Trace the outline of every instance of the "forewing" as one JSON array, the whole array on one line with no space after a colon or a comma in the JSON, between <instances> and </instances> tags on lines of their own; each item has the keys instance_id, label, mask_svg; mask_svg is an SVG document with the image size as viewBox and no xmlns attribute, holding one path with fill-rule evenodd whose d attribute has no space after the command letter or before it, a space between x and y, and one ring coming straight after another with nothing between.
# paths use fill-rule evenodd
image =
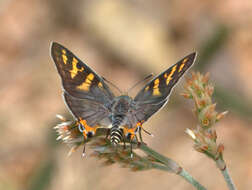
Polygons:
<instances>
[{"instance_id":1,"label":"forewing","mask_svg":"<svg viewBox=\"0 0 252 190\"><path fill-rule=\"evenodd\" d=\"M89 67L85 64L79 59L70 51L66 48L59 44L54 41L51 46L51 55L57 68L59 74L60 74L62 81L62 85L65 91L72 96L77 98L94 100L99 102L105 104L113 100L114 95L112 93L104 82L104 80L98 75Z\"/></svg>"},{"instance_id":2,"label":"forewing","mask_svg":"<svg viewBox=\"0 0 252 190\"><path fill-rule=\"evenodd\" d=\"M113 100L114 96L107 85L105 84L103 79L98 75L89 67L85 64L79 59L70 51L68 49L57 43L53 42L51 46L51 55L53 59L59 74L61 78L64 92L64 97L67 105L75 117L85 119L89 125L97 124L101 120L109 115L109 106Z\"/></svg>"},{"instance_id":3,"label":"forewing","mask_svg":"<svg viewBox=\"0 0 252 190\"><path fill-rule=\"evenodd\" d=\"M132 112L132 115L137 118L138 121L142 121L142 120L146 121L149 117L159 110L167 101L172 89L179 80L187 70L191 67L194 62L196 55L196 53L192 53L181 60L159 75L147 84L144 87L136 96L134 99L135 104L134 108Z\"/></svg>"}]
</instances>

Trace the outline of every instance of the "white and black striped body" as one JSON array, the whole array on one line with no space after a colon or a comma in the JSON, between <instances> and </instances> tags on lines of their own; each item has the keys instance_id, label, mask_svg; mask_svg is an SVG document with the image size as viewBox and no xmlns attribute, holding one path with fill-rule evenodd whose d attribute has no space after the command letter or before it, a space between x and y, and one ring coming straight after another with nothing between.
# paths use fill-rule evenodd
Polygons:
<instances>
[{"instance_id":1,"label":"white and black striped body","mask_svg":"<svg viewBox=\"0 0 252 190\"><path fill-rule=\"evenodd\" d=\"M128 124L129 118L127 118L127 114L128 114L130 109L132 105L132 99L128 96L120 96L115 98L113 103L112 106L112 118L111 116L112 122L112 127L110 133L110 135L111 143L116 144L117 144L122 141L123 135L124 135L123 130L123 126Z\"/></svg>"}]
</instances>

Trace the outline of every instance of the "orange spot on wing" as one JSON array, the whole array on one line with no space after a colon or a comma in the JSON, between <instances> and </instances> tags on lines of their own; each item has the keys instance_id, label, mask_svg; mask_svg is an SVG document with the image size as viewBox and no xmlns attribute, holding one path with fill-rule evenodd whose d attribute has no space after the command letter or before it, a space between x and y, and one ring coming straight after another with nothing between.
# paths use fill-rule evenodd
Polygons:
<instances>
[{"instance_id":1,"label":"orange spot on wing","mask_svg":"<svg viewBox=\"0 0 252 190\"><path fill-rule=\"evenodd\" d=\"M86 78L85 80L81 85L77 86L78 89L86 91L89 91L89 89L93 79L94 79L94 74L92 73L90 73Z\"/></svg>"},{"instance_id":2,"label":"orange spot on wing","mask_svg":"<svg viewBox=\"0 0 252 190\"><path fill-rule=\"evenodd\" d=\"M62 57L64 64L67 64L67 61L68 59L66 55L66 50L63 49L62 52Z\"/></svg>"},{"instance_id":3,"label":"orange spot on wing","mask_svg":"<svg viewBox=\"0 0 252 190\"><path fill-rule=\"evenodd\" d=\"M179 71L177 72L181 72L181 71L185 65L185 64L188 60L188 58L185 58L182 62L182 63L179 68Z\"/></svg>"},{"instance_id":4,"label":"orange spot on wing","mask_svg":"<svg viewBox=\"0 0 252 190\"><path fill-rule=\"evenodd\" d=\"M153 90L153 94L154 96L158 96L162 94L160 92L159 89L159 85L160 81L158 77L154 82Z\"/></svg>"},{"instance_id":5,"label":"orange spot on wing","mask_svg":"<svg viewBox=\"0 0 252 190\"><path fill-rule=\"evenodd\" d=\"M145 91L148 91L149 90L149 86L148 85L145 89Z\"/></svg>"},{"instance_id":6,"label":"orange spot on wing","mask_svg":"<svg viewBox=\"0 0 252 190\"><path fill-rule=\"evenodd\" d=\"M182 63L185 64L188 60L188 58L185 58Z\"/></svg>"},{"instance_id":7,"label":"orange spot on wing","mask_svg":"<svg viewBox=\"0 0 252 190\"><path fill-rule=\"evenodd\" d=\"M98 85L99 88L103 88L103 86L101 82L99 82Z\"/></svg>"},{"instance_id":8,"label":"orange spot on wing","mask_svg":"<svg viewBox=\"0 0 252 190\"><path fill-rule=\"evenodd\" d=\"M78 60L75 58L73 58L72 63L72 70L70 70L72 80L78 73L78 72L82 72L84 70L83 66L81 69L78 69L77 66Z\"/></svg>"},{"instance_id":9,"label":"orange spot on wing","mask_svg":"<svg viewBox=\"0 0 252 190\"><path fill-rule=\"evenodd\" d=\"M63 54L62 57L64 64L66 64L68 59L66 55Z\"/></svg>"},{"instance_id":10,"label":"orange spot on wing","mask_svg":"<svg viewBox=\"0 0 252 190\"><path fill-rule=\"evenodd\" d=\"M170 84L169 83L172 79L172 77L175 71L176 71L177 65L173 66L173 67L171 71L168 75L166 81L166 85Z\"/></svg>"},{"instance_id":11,"label":"orange spot on wing","mask_svg":"<svg viewBox=\"0 0 252 190\"><path fill-rule=\"evenodd\" d=\"M179 69L178 73L179 71L180 73L183 68L185 64L183 63L182 63L179 68Z\"/></svg>"},{"instance_id":12,"label":"orange spot on wing","mask_svg":"<svg viewBox=\"0 0 252 190\"><path fill-rule=\"evenodd\" d=\"M94 75L95 74L91 73L87 76L87 79L86 80L90 81L90 85L93 79L94 79Z\"/></svg>"}]
</instances>

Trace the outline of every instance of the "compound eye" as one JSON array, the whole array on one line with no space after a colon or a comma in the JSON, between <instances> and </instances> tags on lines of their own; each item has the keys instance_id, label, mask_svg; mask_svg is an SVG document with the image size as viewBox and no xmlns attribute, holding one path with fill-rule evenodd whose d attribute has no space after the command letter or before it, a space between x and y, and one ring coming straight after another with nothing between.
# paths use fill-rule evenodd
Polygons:
<instances>
[{"instance_id":1,"label":"compound eye","mask_svg":"<svg viewBox=\"0 0 252 190\"><path fill-rule=\"evenodd\" d=\"M81 123L80 125L79 123L78 128L81 133L83 133L83 132L85 129L83 125Z\"/></svg>"}]
</instances>

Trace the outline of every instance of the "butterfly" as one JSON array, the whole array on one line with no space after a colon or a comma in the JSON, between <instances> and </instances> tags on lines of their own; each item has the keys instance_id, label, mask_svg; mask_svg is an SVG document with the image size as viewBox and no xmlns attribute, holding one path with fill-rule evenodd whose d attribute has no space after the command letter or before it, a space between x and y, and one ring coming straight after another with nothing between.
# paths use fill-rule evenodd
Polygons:
<instances>
[{"instance_id":1,"label":"butterfly","mask_svg":"<svg viewBox=\"0 0 252 190\"><path fill-rule=\"evenodd\" d=\"M95 135L97 128L101 127L110 128L110 142L115 145L122 142L123 138L129 139L130 141L137 137L136 135L138 132L141 139L142 124L147 121L150 117L164 106L167 102L170 94L174 86L185 73L193 64L196 57L196 53L191 53L151 80L140 90L134 98L127 95L115 96L110 89L104 78L100 76L92 69L66 48L58 43L52 41L51 48L51 55L62 81L63 93L63 97L68 108L77 121L79 130L83 135L85 140Z\"/></svg>"}]
</instances>

